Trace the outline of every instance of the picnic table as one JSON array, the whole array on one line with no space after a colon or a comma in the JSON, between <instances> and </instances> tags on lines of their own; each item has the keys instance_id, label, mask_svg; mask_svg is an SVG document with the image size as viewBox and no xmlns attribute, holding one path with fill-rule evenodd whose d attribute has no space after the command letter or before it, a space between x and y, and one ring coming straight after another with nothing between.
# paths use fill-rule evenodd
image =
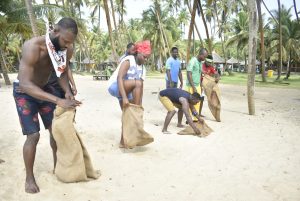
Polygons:
<instances>
[{"instance_id":1,"label":"picnic table","mask_svg":"<svg viewBox=\"0 0 300 201\"><path fill-rule=\"evenodd\" d=\"M93 76L93 80L109 80L110 76L111 77L113 70L112 68L106 68L105 70L101 71L95 75Z\"/></svg>"},{"instance_id":2,"label":"picnic table","mask_svg":"<svg viewBox=\"0 0 300 201\"><path fill-rule=\"evenodd\" d=\"M93 80L109 80L110 76L110 75L105 74L107 73L101 72L95 75L93 75Z\"/></svg>"}]
</instances>

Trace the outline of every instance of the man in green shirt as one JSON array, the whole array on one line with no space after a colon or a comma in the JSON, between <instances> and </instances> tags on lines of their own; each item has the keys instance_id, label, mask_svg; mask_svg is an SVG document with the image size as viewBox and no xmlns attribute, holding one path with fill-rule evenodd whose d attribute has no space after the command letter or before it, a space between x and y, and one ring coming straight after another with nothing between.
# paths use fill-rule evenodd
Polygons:
<instances>
[{"instance_id":1,"label":"man in green shirt","mask_svg":"<svg viewBox=\"0 0 300 201\"><path fill-rule=\"evenodd\" d=\"M201 83L202 65L206 58L208 54L208 52L205 48L201 48L197 57L192 57L188 64L187 69L187 74L186 91L187 91L192 94L196 92L200 94L201 94L202 90ZM201 114L200 107L201 102L194 106L196 110L199 111L199 115ZM197 119L193 118L194 121L197 121Z\"/></svg>"}]
</instances>

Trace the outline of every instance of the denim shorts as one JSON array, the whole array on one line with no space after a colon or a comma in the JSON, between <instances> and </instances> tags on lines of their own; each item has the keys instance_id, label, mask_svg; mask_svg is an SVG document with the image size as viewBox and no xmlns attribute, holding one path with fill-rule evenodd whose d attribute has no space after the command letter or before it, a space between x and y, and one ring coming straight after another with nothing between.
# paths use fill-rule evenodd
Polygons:
<instances>
[{"instance_id":1,"label":"denim shorts","mask_svg":"<svg viewBox=\"0 0 300 201\"><path fill-rule=\"evenodd\" d=\"M117 98L118 98L119 101L123 100L122 99L122 97L119 92L119 88L117 82L113 82L115 83L112 83L108 89L109 93L113 96ZM128 100L132 100L133 98L132 93L129 93L127 96Z\"/></svg>"},{"instance_id":2,"label":"denim shorts","mask_svg":"<svg viewBox=\"0 0 300 201\"><path fill-rule=\"evenodd\" d=\"M51 127L53 116L53 111L55 110L56 104L47 101L43 101L35 98L25 93L16 92L16 88L19 86L19 82L13 82L13 94L20 122L22 129L23 135L28 135L36 133L40 131L40 126L38 116L39 113L43 122L45 129L49 129ZM43 89L45 91L59 97L60 93L56 88L50 85L46 85Z\"/></svg>"}]
</instances>

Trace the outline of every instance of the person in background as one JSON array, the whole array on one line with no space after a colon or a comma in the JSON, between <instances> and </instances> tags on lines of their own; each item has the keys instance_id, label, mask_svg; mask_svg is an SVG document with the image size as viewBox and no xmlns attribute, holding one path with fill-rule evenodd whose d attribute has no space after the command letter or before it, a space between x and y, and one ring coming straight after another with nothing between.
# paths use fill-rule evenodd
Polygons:
<instances>
[{"instance_id":1,"label":"person in background","mask_svg":"<svg viewBox=\"0 0 300 201\"><path fill-rule=\"evenodd\" d=\"M122 59L129 55L134 55L136 53L135 44L131 42L127 44L127 48L124 55L122 55L119 59L119 64L122 60Z\"/></svg>"},{"instance_id":2,"label":"person in background","mask_svg":"<svg viewBox=\"0 0 300 201\"><path fill-rule=\"evenodd\" d=\"M220 75L219 74L215 68L213 63L213 59L212 55L208 55L204 62L202 67L202 71L201 82L202 82L204 75L208 75L215 78L215 82L218 83L220 79Z\"/></svg>"},{"instance_id":3,"label":"person in background","mask_svg":"<svg viewBox=\"0 0 300 201\"><path fill-rule=\"evenodd\" d=\"M204 61L208 54L207 50L205 48L201 48L197 56L190 59L190 60L187 67L187 75L186 90L190 93L192 94L196 92L200 94L202 93L201 81L202 67ZM195 105L196 110L200 113L198 114L201 115L200 110L200 102ZM196 121L198 120L194 117L193 120Z\"/></svg>"},{"instance_id":4,"label":"person in background","mask_svg":"<svg viewBox=\"0 0 300 201\"><path fill-rule=\"evenodd\" d=\"M166 88L177 88L178 86L178 77L180 81L180 87L182 90L183 84L183 82L181 68L181 62L178 58L178 48L176 47L172 47L171 52L171 57L168 58L166 62L166 78L165 76L166 82Z\"/></svg>"}]
</instances>

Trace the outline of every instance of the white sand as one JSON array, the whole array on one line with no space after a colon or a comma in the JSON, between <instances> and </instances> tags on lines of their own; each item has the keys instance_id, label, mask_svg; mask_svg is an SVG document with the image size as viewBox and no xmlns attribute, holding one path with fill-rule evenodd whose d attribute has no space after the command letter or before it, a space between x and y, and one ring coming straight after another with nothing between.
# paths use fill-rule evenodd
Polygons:
<instances>
[{"instance_id":1,"label":"white sand","mask_svg":"<svg viewBox=\"0 0 300 201\"><path fill-rule=\"evenodd\" d=\"M208 109L206 101L204 105L204 112L206 123L216 131L204 139L193 136L182 136L175 134L180 130L176 127L177 116L172 121L168 129L174 134L168 135L161 134L161 130L166 111L158 100L156 92L164 88L165 82L161 79L148 79L145 83L143 104L145 109L144 117L145 129L154 136L155 140L152 144L132 150L124 150L117 148L120 139L121 119L121 113L117 100L109 95L106 88L106 81L93 81L91 76L84 76L76 75L75 80L78 86L79 93L76 99L83 100L83 104L77 111L77 127L91 156L95 168L101 170L103 176L94 181L69 184L60 183L52 173L53 165L48 133L41 125L41 137L38 145L34 171L41 192L33 195L24 192L25 171L22 154L22 149L25 138L22 134L12 94L12 87L3 86L4 79L0 79L0 105L1 109L0 124L0 156L5 162L0 164L0 199L5 201L16 200L58 201L62 200L119 201L219 201L300 201L300 111L300 90L263 88L256 88L256 116L248 116L246 86L220 85L222 93L222 100L221 123L215 122ZM16 76L10 75L11 79Z\"/></svg>"}]
</instances>

